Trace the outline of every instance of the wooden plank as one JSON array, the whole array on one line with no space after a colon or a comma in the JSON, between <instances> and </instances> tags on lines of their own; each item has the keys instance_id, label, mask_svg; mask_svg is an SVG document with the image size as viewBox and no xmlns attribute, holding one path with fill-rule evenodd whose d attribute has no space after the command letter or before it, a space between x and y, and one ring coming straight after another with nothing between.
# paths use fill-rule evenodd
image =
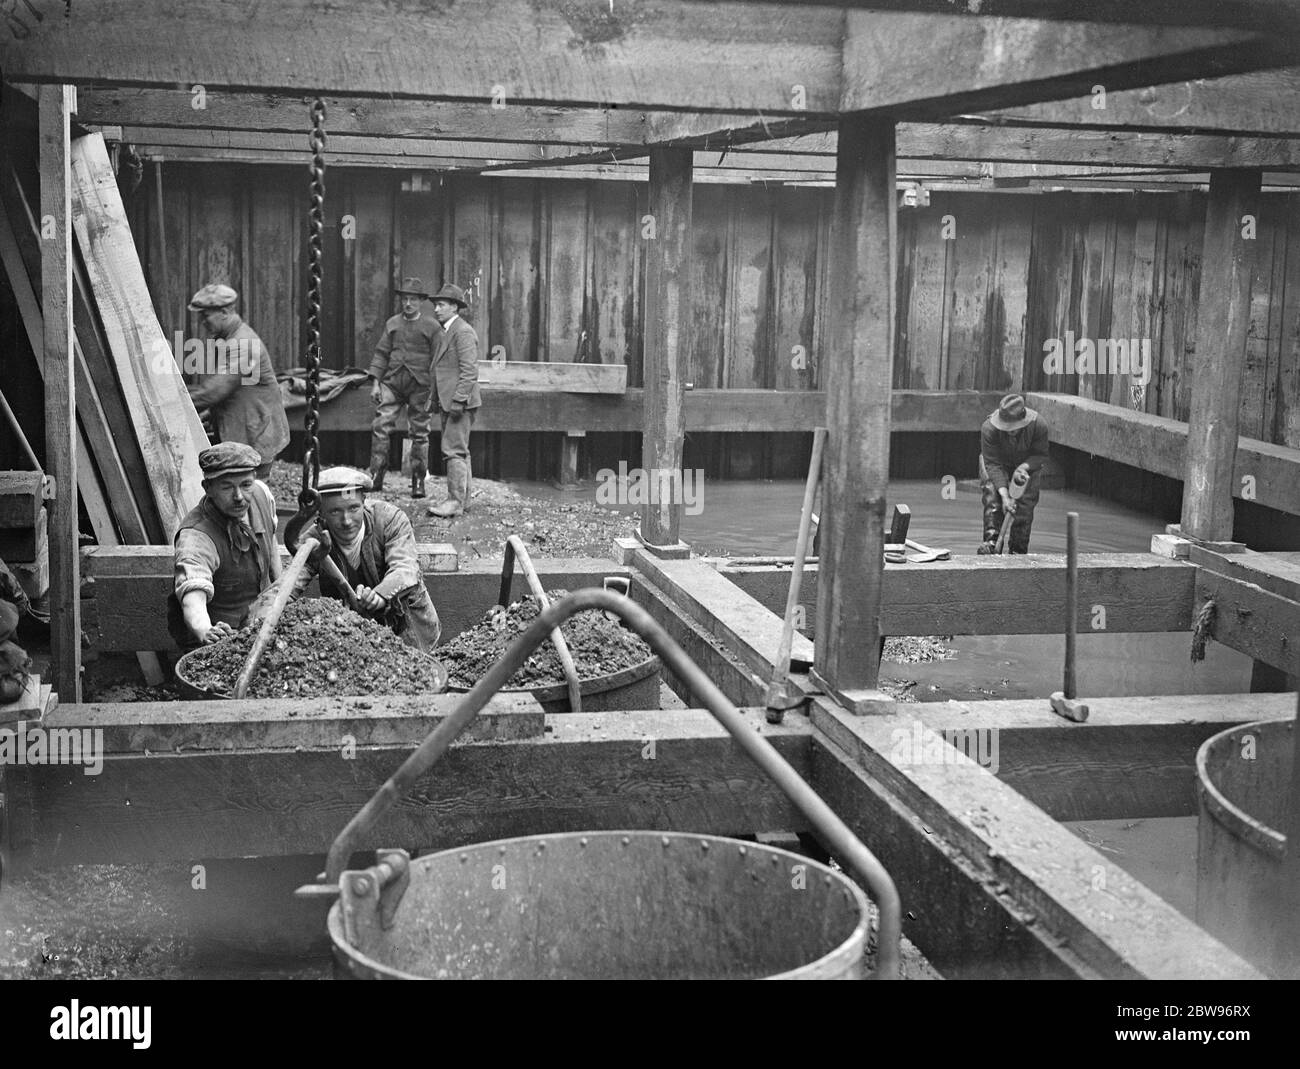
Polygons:
<instances>
[{"instance_id":1,"label":"wooden plank","mask_svg":"<svg viewBox=\"0 0 1300 1069\"><path fill-rule=\"evenodd\" d=\"M1300 204L1290 202L1288 214L1288 245L1282 297L1285 338L1281 349L1274 397L1271 430L1266 440L1280 443L1293 448L1300 448L1300 332L1296 331L1300 323Z\"/></svg>"},{"instance_id":2,"label":"wooden plank","mask_svg":"<svg viewBox=\"0 0 1300 1069\"><path fill-rule=\"evenodd\" d=\"M77 433L72 298L72 225L69 124L75 91L69 86L44 86L38 95L41 238L41 306L44 326L42 344L45 385L45 454L47 470L54 480L55 494L49 506L51 535L49 608L50 612L51 672L59 693L76 702L81 694L80 560L78 555L77 468Z\"/></svg>"},{"instance_id":3,"label":"wooden plank","mask_svg":"<svg viewBox=\"0 0 1300 1069\"><path fill-rule=\"evenodd\" d=\"M1215 601L1215 622L1210 634L1214 640L1292 676L1300 676L1300 645L1291 640L1300 633L1300 605L1294 600L1271 592L1258 585L1198 568L1196 580L1196 607L1198 612L1207 600Z\"/></svg>"},{"instance_id":4,"label":"wooden plank","mask_svg":"<svg viewBox=\"0 0 1300 1069\"><path fill-rule=\"evenodd\" d=\"M1274 290L1275 277L1280 289L1281 273L1285 271L1286 214L1278 198L1261 196L1259 214L1255 221L1258 246L1250 288L1249 325L1246 336L1237 432L1247 437L1262 438L1266 437L1266 393L1272 354L1279 346L1281 340L1273 329L1281 324L1280 303Z\"/></svg>"},{"instance_id":5,"label":"wooden plank","mask_svg":"<svg viewBox=\"0 0 1300 1069\"><path fill-rule=\"evenodd\" d=\"M489 361L480 365L478 380L480 384L499 389L586 394L604 394L619 395L626 392L627 366L583 363L508 361Z\"/></svg>"},{"instance_id":6,"label":"wooden plank","mask_svg":"<svg viewBox=\"0 0 1300 1069\"><path fill-rule=\"evenodd\" d=\"M767 388L771 386L771 297L773 205L770 195L761 190L746 191L742 199L739 191L729 191L728 198L732 210L726 307L727 323L723 384L727 388Z\"/></svg>"},{"instance_id":7,"label":"wooden plank","mask_svg":"<svg viewBox=\"0 0 1300 1069\"><path fill-rule=\"evenodd\" d=\"M1064 608L1063 556L1038 555L1023 559L1009 557L991 561L973 557L933 562L922 567L889 564L884 567L880 630L887 635L979 634L1059 634ZM1184 562L1132 554L1083 553L1079 559L1079 631L1092 633L1093 605L1104 605L1107 632L1183 632L1191 627L1195 570ZM738 560L720 566L723 574L772 612L783 613L789 581L789 567L749 566ZM819 581L819 565L806 568L800 594L810 622Z\"/></svg>"},{"instance_id":8,"label":"wooden plank","mask_svg":"<svg viewBox=\"0 0 1300 1069\"><path fill-rule=\"evenodd\" d=\"M123 208L101 136L92 134L78 141L72 149L73 222L109 340L130 413L134 419L164 530L175 530L183 516L202 497L197 457L207 440L157 322L130 235Z\"/></svg>"},{"instance_id":9,"label":"wooden plank","mask_svg":"<svg viewBox=\"0 0 1300 1069\"><path fill-rule=\"evenodd\" d=\"M1041 412L1051 428L1053 441L1074 449L1131 464L1137 458L1145 470L1177 479L1185 476L1184 458L1187 436L1187 424L1142 412L1132 412L1086 399L1034 392L1026 398L1027 403ZM1233 496L1242 497L1248 475L1252 478L1256 502L1289 513L1300 514L1300 450L1243 438L1238 441L1233 484Z\"/></svg>"},{"instance_id":10,"label":"wooden plank","mask_svg":"<svg viewBox=\"0 0 1300 1069\"><path fill-rule=\"evenodd\" d=\"M654 237L646 243L644 408L642 466L658 492L643 505L640 530L648 545L669 546L678 544L682 506L681 494L663 494L665 480L680 472L684 440L683 401L692 345L692 328L689 257L692 246L692 154L689 150L656 149L650 155L650 213Z\"/></svg>"},{"instance_id":11,"label":"wooden plank","mask_svg":"<svg viewBox=\"0 0 1300 1069\"><path fill-rule=\"evenodd\" d=\"M1190 563L1213 572L1254 584L1270 592L1291 600L1300 600L1300 563L1290 559L1283 553L1261 553L1249 550L1235 554L1218 553L1193 543L1188 546L1188 558Z\"/></svg>"},{"instance_id":12,"label":"wooden plank","mask_svg":"<svg viewBox=\"0 0 1300 1069\"><path fill-rule=\"evenodd\" d=\"M1241 383L1251 306L1250 291L1258 240L1243 238L1243 217L1248 214L1257 217L1261 174L1258 170L1213 171L1206 220L1192 399L1188 430L1187 464L1181 526L1186 535L1203 540L1231 540L1234 520L1233 487L1235 454L1237 450Z\"/></svg>"},{"instance_id":13,"label":"wooden plank","mask_svg":"<svg viewBox=\"0 0 1300 1069\"><path fill-rule=\"evenodd\" d=\"M0 725L14 724L23 721L33 722L41 720L45 704L41 700L41 680L39 674L28 672L22 693L17 700L0 705ZM4 734L12 734L11 730Z\"/></svg>"},{"instance_id":14,"label":"wooden plank","mask_svg":"<svg viewBox=\"0 0 1300 1069\"><path fill-rule=\"evenodd\" d=\"M303 227L300 215L305 194L294 196L299 191L279 185L252 183L248 192L251 240L248 247L249 272L242 296L247 321L262 339L277 372L302 364L298 338L301 302L298 294L303 283L299 266L299 241Z\"/></svg>"},{"instance_id":15,"label":"wooden plank","mask_svg":"<svg viewBox=\"0 0 1300 1069\"><path fill-rule=\"evenodd\" d=\"M725 189L710 186L696 190L693 196L690 317L692 341L688 376L695 389L715 389L724 386L725 358L727 339L727 301L718 299L720 294L727 295L730 272L730 206Z\"/></svg>"},{"instance_id":16,"label":"wooden plank","mask_svg":"<svg viewBox=\"0 0 1300 1069\"><path fill-rule=\"evenodd\" d=\"M38 471L0 471L0 528L29 528L35 525L44 508L42 489L44 482L43 472Z\"/></svg>"},{"instance_id":17,"label":"wooden plank","mask_svg":"<svg viewBox=\"0 0 1300 1069\"><path fill-rule=\"evenodd\" d=\"M537 738L456 745L377 826L362 848L394 845L436 849L516 835L591 829L646 828L732 834L775 828L803 829L803 822L776 786L747 758L706 711L679 711L548 716L549 731ZM340 748L108 757L98 777L64 765L11 769L13 853L30 864L127 863L196 857L243 857L324 852L340 829L411 751L410 745L357 747L355 759L340 760ZM766 725L761 709L744 714L800 773L807 776L810 730L806 724ZM655 761L640 758L648 738L655 741Z\"/></svg>"},{"instance_id":18,"label":"wooden plank","mask_svg":"<svg viewBox=\"0 0 1300 1069\"><path fill-rule=\"evenodd\" d=\"M815 321L818 299L817 247L819 232L819 199L788 190L779 190L772 193L774 235L771 321L772 375L771 386L776 389L810 389L814 383L816 338Z\"/></svg>"},{"instance_id":19,"label":"wooden plank","mask_svg":"<svg viewBox=\"0 0 1300 1069\"><path fill-rule=\"evenodd\" d=\"M584 186L541 184L544 250L539 261L542 329L539 344L539 359L551 362L581 362L589 359L592 347L586 312L590 291L588 188Z\"/></svg>"},{"instance_id":20,"label":"wooden plank","mask_svg":"<svg viewBox=\"0 0 1300 1069\"><path fill-rule=\"evenodd\" d=\"M818 587L816 621L819 636L815 669L819 682L838 695L875 688L879 671L880 623L886 490L888 481L896 292L896 225L893 121L853 118L840 121L835 206L831 232L830 293L826 341L828 446L823 475L823 509L821 515L821 560L829 579Z\"/></svg>"},{"instance_id":21,"label":"wooden plank","mask_svg":"<svg viewBox=\"0 0 1300 1069\"><path fill-rule=\"evenodd\" d=\"M629 366L629 375L639 376L641 361L640 299L638 241L640 212L636 208L643 191L629 185L624 188L597 183L588 192L591 215L591 298L593 306L588 315L595 318L592 356L604 364L623 364Z\"/></svg>"},{"instance_id":22,"label":"wooden plank","mask_svg":"<svg viewBox=\"0 0 1300 1069\"><path fill-rule=\"evenodd\" d=\"M9 527L0 527L0 559L9 564L17 563L27 563L39 561L48 551L48 522L46 510L42 509L36 513L36 517L31 526L25 528Z\"/></svg>"},{"instance_id":23,"label":"wooden plank","mask_svg":"<svg viewBox=\"0 0 1300 1069\"><path fill-rule=\"evenodd\" d=\"M943 974L951 978L1046 977L1066 974L1078 977L1192 979L1258 976L1254 969L1082 840L961 753L939 762L913 759L912 748L898 746L886 717L848 715L824 700L816 700L811 715L820 738L813 750L814 788L870 846L894 877L908 913L903 930Z\"/></svg>"},{"instance_id":24,"label":"wooden plank","mask_svg":"<svg viewBox=\"0 0 1300 1069\"><path fill-rule=\"evenodd\" d=\"M391 174L381 176L369 176L355 187L353 210L356 221L356 239L343 245L351 247L353 254L352 334L344 337L344 348L330 359L331 366L351 366L366 367L386 321L395 312L393 290L401 281L393 276L393 217L396 181Z\"/></svg>"}]
</instances>

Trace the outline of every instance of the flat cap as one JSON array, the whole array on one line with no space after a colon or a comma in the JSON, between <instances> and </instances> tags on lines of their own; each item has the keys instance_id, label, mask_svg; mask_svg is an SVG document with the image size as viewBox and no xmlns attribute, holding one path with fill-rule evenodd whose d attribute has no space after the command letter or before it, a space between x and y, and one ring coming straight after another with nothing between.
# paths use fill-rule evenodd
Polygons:
<instances>
[{"instance_id":1,"label":"flat cap","mask_svg":"<svg viewBox=\"0 0 1300 1069\"><path fill-rule=\"evenodd\" d=\"M202 471L204 480L211 480L223 475L238 472L253 471L263 463L261 456L257 450L245 444L234 442L223 442L203 450L199 455L199 464Z\"/></svg>"},{"instance_id":2,"label":"flat cap","mask_svg":"<svg viewBox=\"0 0 1300 1069\"><path fill-rule=\"evenodd\" d=\"M323 496L358 491L367 491L372 489L372 480L368 473L351 467L337 466L323 470L320 475L317 490Z\"/></svg>"},{"instance_id":3,"label":"flat cap","mask_svg":"<svg viewBox=\"0 0 1300 1069\"><path fill-rule=\"evenodd\" d=\"M223 308L236 302L238 296L236 291L228 285L217 283L210 283L199 290L191 299L188 306L189 310L196 311L210 309Z\"/></svg>"}]
</instances>

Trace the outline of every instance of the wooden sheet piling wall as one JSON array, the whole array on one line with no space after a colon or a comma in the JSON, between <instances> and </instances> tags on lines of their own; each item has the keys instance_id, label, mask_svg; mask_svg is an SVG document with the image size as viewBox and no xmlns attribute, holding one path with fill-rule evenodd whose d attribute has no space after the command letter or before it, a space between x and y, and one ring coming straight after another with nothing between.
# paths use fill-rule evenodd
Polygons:
<instances>
[{"instance_id":1,"label":"wooden sheet piling wall","mask_svg":"<svg viewBox=\"0 0 1300 1069\"><path fill-rule=\"evenodd\" d=\"M1202 193L933 193L929 207L900 209L898 295L894 387L917 389L1051 390L1078 394L1177 419L1187 418L1205 201ZM470 290L483 353L514 359L626 363L631 387L642 384L642 275L650 222L644 186L633 182L508 179L339 168L327 172L324 356L327 366L365 365L381 322L394 309L392 289L403 275L418 274L431 288L450 280ZM703 388L820 389L830 190L701 184L695 191L694 346L689 380ZM153 181L144 182L132 203L134 232L158 301L170 296L163 322L195 328L184 301L206 281L224 280L246 294L248 314L281 368L302 364L306 175L299 167L163 164L165 235L171 277L161 286ZM1241 411L1243 435L1300 448L1300 195L1269 194L1255 228L1260 243ZM1152 377L1143 390L1123 375L1047 373L1044 342L1081 338L1149 341ZM766 470L749 447L726 464L733 476Z\"/></svg>"}]
</instances>

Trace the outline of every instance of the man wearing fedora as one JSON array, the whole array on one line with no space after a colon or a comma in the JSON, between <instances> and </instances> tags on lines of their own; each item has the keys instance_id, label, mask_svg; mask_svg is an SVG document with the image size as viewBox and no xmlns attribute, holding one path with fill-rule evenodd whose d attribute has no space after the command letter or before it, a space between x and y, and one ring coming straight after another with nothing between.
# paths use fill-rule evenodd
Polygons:
<instances>
[{"instance_id":1,"label":"man wearing fedora","mask_svg":"<svg viewBox=\"0 0 1300 1069\"><path fill-rule=\"evenodd\" d=\"M1026 407L1023 396L1014 394L1003 397L998 407L982 424L980 468L983 508L983 541L977 553L993 554L1006 514L1014 516L1008 539L1010 553L1027 553L1035 508L1040 494L1040 472L1048 458L1049 432L1046 423L1036 411ZM1013 475L1020 470L1029 480L1020 500L1012 500L1009 490Z\"/></svg>"},{"instance_id":2,"label":"man wearing fedora","mask_svg":"<svg viewBox=\"0 0 1300 1069\"><path fill-rule=\"evenodd\" d=\"M196 409L209 409L219 441L250 445L262 458L256 469L256 478L267 479L273 459L289 444L290 433L281 392L272 361L260 337L234 310L238 295L232 287L213 282L196 292L187 307L198 313L205 336L222 345L198 382L187 387Z\"/></svg>"},{"instance_id":3,"label":"man wearing fedora","mask_svg":"<svg viewBox=\"0 0 1300 1069\"><path fill-rule=\"evenodd\" d=\"M412 497L424 497L430 415L429 408L432 363L436 343L442 331L435 319L421 312L421 302L429 298L419 277L406 277L397 292L401 299L401 311L387 320L368 369L371 385L371 399L376 405L376 413L372 426L372 447L369 472L375 491L381 491L388 464L390 435L395 428L398 416L404 407L411 440L411 462Z\"/></svg>"},{"instance_id":4,"label":"man wearing fedora","mask_svg":"<svg viewBox=\"0 0 1300 1069\"><path fill-rule=\"evenodd\" d=\"M441 449L446 468L448 495L446 501L428 510L429 514L443 518L452 518L468 510L472 477L469 446L469 438L477 409L482 405L477 381L478 343L476 332L460 315L468 306L464 293L459 287L447 283L433 296L434 312L443 329L434 351L433 364L435 387L433 401L441 417Z\"/></svg>"}]
</instances>

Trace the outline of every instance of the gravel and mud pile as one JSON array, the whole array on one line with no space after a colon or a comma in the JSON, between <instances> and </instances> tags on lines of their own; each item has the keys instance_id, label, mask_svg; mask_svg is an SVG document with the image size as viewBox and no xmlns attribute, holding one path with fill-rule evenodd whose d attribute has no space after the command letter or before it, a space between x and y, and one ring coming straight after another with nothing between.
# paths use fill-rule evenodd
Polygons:
<instances>
[{"instance_id":1,"label":"gravel and mud pile","mask_svg":"<svg viewBox=\"0 0 1300 1069\"><path fill-rule=\"evenodd\" d=\"M530 595L508 607L504 615L495 608L487 613L481 622L438 649L438 655L450 674L450 686L465 688L472 687L501 657L506 649L541 611L536 599ZM580 680L588 680L617 672L641 663L652 656L652 651L640 637L611 620L598 610L587 610L571 618L561 626ZM564 670L553 644L547 640L507 682L508 689L528 689L566 684ZM566 596L568 590L547 591L552 602Z\"/></svg>"},{"instance_id":2,"label":"gravel and mud pile","mask_svg":"<svg viewBox=\"0 0 1300 1069\"><path fill-rule=\"evenodd\" d=\"M249 698L322 697L437 693L443 683L437 660L404 644L389 628L353 612L332 599L301 598L287 605L249 688ZM249 626L230 639L202 648L186 661L185 671L190 682L205 689L231 693L259 629Z\"/></svg>"}]
</instances>

